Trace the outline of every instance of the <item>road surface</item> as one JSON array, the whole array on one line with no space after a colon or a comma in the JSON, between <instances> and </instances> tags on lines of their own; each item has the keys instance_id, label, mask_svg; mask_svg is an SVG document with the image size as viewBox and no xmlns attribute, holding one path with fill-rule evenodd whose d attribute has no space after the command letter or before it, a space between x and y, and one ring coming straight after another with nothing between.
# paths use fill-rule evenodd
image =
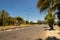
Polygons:
<instances>
[{"instance_id":1,"label":"road surface","mask_svg":"<svg viewBox=\"0 0 60 40\"><path fill-rule=\"evenodd\" d=\"M46 25L35 25L32 27L30 27L22 29L17 30L9 31L0 32L0 40L34 40L42 38L41 39L43 38L44 39L47 34L44 30L46 29L44 28L48 26Z\"/></svg>"}]
</instances>

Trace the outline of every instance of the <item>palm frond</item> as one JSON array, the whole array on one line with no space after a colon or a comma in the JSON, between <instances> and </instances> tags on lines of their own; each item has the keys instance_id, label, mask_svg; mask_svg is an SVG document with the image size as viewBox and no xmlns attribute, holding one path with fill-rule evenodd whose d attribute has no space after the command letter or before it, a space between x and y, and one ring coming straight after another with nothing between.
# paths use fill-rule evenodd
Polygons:
<instances>
[{"instance_id":1,"label":"palm frond","mask_svg":"<svg viewBox=\"0 0 60 40\"><path fill-rule=\"evenodd\" d=\"M41 0L43 1L39 0L37 4L37 7L41 10L39 11L43 11L47 9L50 5L50 0Z\"/></svg>"}]
</instances>

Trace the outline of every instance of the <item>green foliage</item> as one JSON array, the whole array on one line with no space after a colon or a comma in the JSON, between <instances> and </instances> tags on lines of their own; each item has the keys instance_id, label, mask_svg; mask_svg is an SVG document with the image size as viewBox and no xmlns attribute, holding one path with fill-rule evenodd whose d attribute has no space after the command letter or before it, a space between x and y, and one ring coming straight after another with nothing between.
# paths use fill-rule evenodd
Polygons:
<instances>
[{"instance_id":1,"label":"green foliage","mask_svg":"<svg viewBox=\"0 0 60 40\"><path fill-rule=\"evenodd\" d=\"M58 1L59 0L39 0L37 3L37 8L39 8L41 12L42 11L43 11L47 9L49 10L50 9L53 11L55 11L57 7Z\"/></svg>"},{"instance_id":2,"label":"green foliage","mask_svg":"<svg viewBox=\"0 0 60 40\"><path fill-rule=\"evenodd\" d=\"M45 21L49 24L50 23L54 23L55 21L55 14L49 13L45 16Z\"/></svg>"},{"instance_id":3,"label":"green foliage","mask_svg":"<svg viewBox=\"0 0 60 40\"><path fill-rule=\"evenodd\" d=\"M9 16L8 12L4 11L6 10L1 10L3 11L0 11L0 21L1 25L0 26L4 26L9 24L6 22L8 22L8 18Z\"/></svg>"},{"instance_id":4,"label":"green foliage","mask_svg":"<svg viewBox=\"0 0 60 40\"><path fill-rule=\"evenodd\" d=\"M3 21L3 26L7 26L9 24L5 21Z\"/></svg>"},{"instance_id":5,"label":"green foliage","mask_svg":"<svg viewBox=\"0 0 60 40\"><path fill-rule=\"evenodd\" d=\"M9 13L4 10L3 10L1 11L0 12L0 26L4 26L11 25L15 25L17 20L19 22L16 24L22 24L24 21L22 17L16 17L16 18L9 16Z\"/></svg>"},{"instance_id":6,"label":"green foliage","mask_svg":"<svg viewBox=\"0 0 60 40\"><path fill-rule=\"evenodd\" d=\"M58 4L59 0L38 0L37 4L37 8L39 8L41 12L42 12L46 10L48 11L48 13L46 17L45 16L45 21L48 23L52 23L53 24L55 19L55 15L56 14L52 15L54 11L55 13L57 6L58 8ZM58 14L58 20L60 18ZM60 7L59 6L59 8L60 8ZM49 13L50 12L52 13Z\"/></svg>"},{"instance_id":7,"label":"green foliage","mask_svg":"<svg viewBox=\"0 0 60 40\"><path fill-rule=\"evenodd\" d=\"M36 24L32 21L30 21L30 24Z\"/></svg>"},{"instance_id":8,"label":"green foliage","mask_svg":"<svg viewBox=\"0 0 60 40\"><path fill-rule=\"evenodd\" d=\"M16 21L16 18L10 17L9 18L9 23L8 21L9 25L14 25Z\"/></svg>"},{"instance_id":9,"label":"green foliage","mask_svg":"<svg viewBox=\"0 0 60 40\"><path fill-rule=\"evenodd\" d=\"M29 21L26 21L26 24L29 24Z\"/></svg>"},{"instance_id":10,"label":"green foliage","mask_svg":"<svg viewBox=\"0 0 60 40\"><path fill-rule=\"evenodd\" d=\"M16 16L16 18L18 22L18 24L20 24L24 23L24 22L23 18L18 16L17 18Z\"/></svg>"}]
</instances>

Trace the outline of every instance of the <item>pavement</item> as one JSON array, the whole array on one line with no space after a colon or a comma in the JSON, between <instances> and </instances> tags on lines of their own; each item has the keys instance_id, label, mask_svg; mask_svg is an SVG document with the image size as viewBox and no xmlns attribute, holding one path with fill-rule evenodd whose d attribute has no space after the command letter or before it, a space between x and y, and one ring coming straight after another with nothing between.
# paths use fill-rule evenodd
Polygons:
<instances>
[{"instance_id":1,"label":"pavement","mask_svg":"<svg viewBox=\"0 0 60 40\"><path fill-rule=\"evenodd\" d=\"M6 31L0 32L0 40L34 40L41 39L45 40L47 37L51 37L52 36L56 37L60 39L60 35L58 34L59 30L58 29L60 28L56 27L53 27L57 30L54 30L50 31L45 29L49 29L48 25L41 24L43 25L33 25L33 27L29 27L20 29L18 30ZM53 36L53 34L54 34L54 35ZM56 34L56 35L55 36L55 34Z\"/></svg>"}]
</instances>

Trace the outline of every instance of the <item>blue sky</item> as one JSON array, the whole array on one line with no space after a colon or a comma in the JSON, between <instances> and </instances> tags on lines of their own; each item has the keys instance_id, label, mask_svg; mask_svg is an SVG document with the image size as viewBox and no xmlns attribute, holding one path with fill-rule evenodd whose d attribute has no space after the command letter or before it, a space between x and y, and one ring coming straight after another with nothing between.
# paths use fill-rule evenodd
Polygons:
<instances>
[{"instance_id":1,"label":"blue sky","mask_svg":"<svg viewBox=\"0 0 60 40\"><path fill-rule=\"evenodd\" d=\"M40 13L36 6L36 4L38 0L0 0L0 11L4 9L5 10L10 14L10 16L14 17L18 16L22 16L21 17L25 19L23 20L35 21L36 22L38 20L43 20L45 15L47 15L43 13L47 13L45 12L42 13L44 14L40 14Z\"/></svg>"}]
</instances>

